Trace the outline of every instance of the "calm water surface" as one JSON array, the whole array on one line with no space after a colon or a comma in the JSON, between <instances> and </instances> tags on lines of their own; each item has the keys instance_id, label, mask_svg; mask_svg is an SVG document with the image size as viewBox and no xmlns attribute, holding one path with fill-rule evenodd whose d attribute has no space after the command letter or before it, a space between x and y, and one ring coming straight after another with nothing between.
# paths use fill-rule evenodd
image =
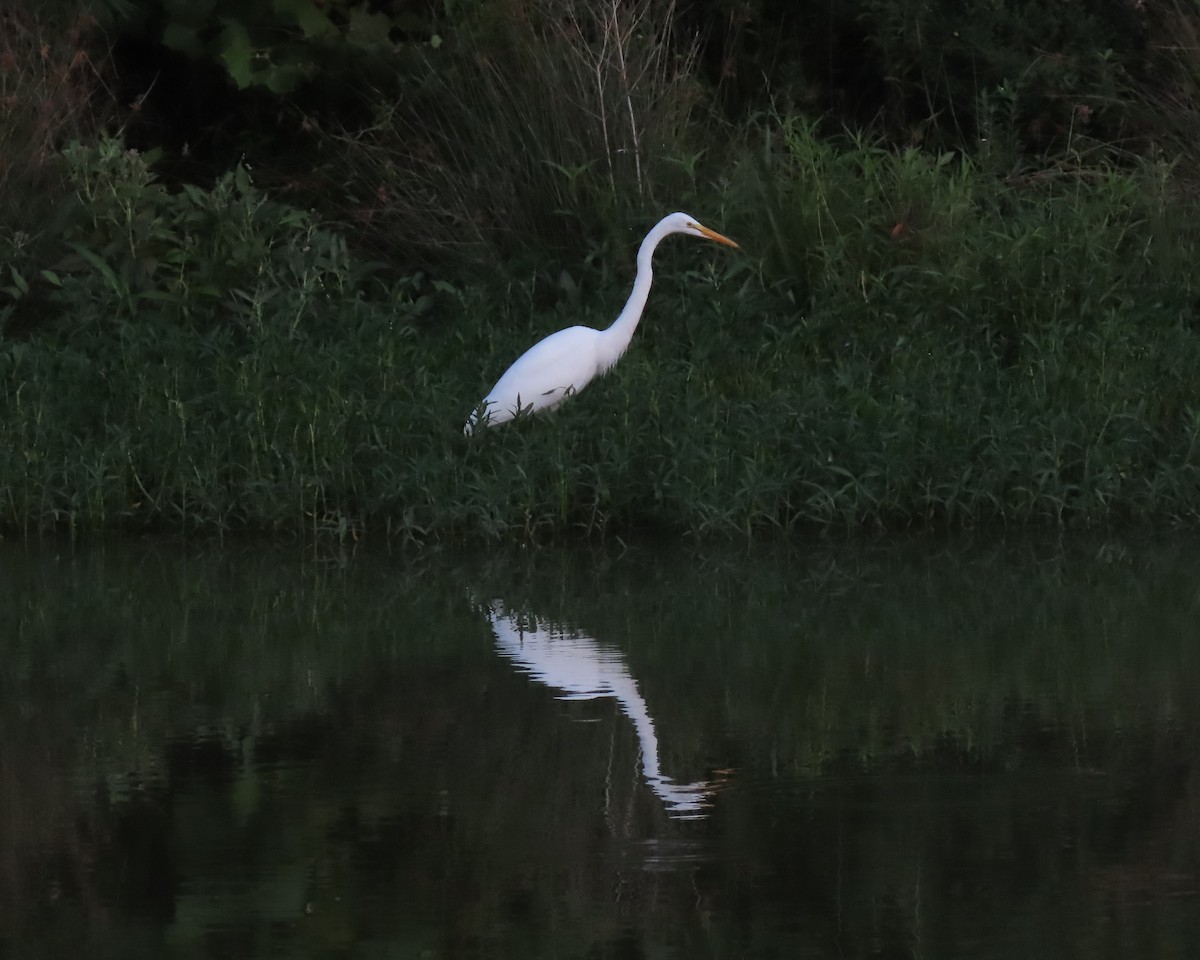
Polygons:
<instances>
[{"instance_id":1,"label":"calm water surface","mask_svg":"<svg viewBox=\"0 0 1200 960\"><path fill-rule=\"evenodd\" d=\"M176 546L0 546L0 957L772 958L777 957L1200 957L1200 541L1091 540L1002 546L922 541L805 550L593 549L408 557Z\"/></svg>"}]
</instances>

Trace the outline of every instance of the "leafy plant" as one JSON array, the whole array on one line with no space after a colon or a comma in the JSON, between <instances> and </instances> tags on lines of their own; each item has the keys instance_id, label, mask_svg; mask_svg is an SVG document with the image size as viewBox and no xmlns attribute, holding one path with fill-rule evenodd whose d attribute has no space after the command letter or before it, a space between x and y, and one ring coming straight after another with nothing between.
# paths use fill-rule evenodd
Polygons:
<instances>
[{"instance_id":1,"label":"leafy plant","mask_svg":"<svg viewBox=\"0 0 1200 960\"><path fill-rule=\"evenodd\" d=\"M392 49L391 32L411 29L425 34L431 24L416 12L390 14L363 0L209 0L198 3L161 2L140 7L136 15L142 29L158 36L164 45L196 59L218 62L239 89L261 87L277 94L285 94L329 71L345 72L356 58L377 56Z\"/></svg>"},{"instance_id":2,"label":"leafy plant","mask_svg":"<svg viewBox=\"0 0 1200 960\"><path fill-rule=\"evenodd\" d=\"M254 184L247 169L241 166L219 178L209 191L188 184L173 193L158 183L151 169L151 159L109 138L93 148L74 143L63 152L71 194L59 209L56 234L41 246L36 257L14 246L10 262L9 309L14 310L35 291L43 311L74 317L74 323L98 322L105 325L132 319L145 310L203 324L255 321L264 302L286 290L297 310L288 323L294 328L323 314L322 303L360 288L370 268L349 258L343 238L320 228L307 213L269 199Z\"/></svg>"}]
</instances>

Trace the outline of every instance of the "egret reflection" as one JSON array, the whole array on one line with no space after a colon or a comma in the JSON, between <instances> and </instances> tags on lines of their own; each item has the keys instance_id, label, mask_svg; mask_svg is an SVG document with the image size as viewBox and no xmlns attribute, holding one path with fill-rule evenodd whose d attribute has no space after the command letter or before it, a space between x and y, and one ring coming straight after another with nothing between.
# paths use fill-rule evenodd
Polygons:
<instances>
[{"instance_id":1,"label":"egret reflection","mask_svg":"<svg viewBox=\"0 0 1200 960\"><path fill-rule=\"evenodd\" d=\"M622 712L633 722L641 748L643 776L650 788L662 801L669 815L678 818L699 818L705 815L709 785L706 781L680 785L662 773L658 738L652 717L620 650L581 633L506 611L502 602L497 600L489 604L488 613L496 637L499 652L535 679L562 692L560 700L584 700L611 697L616 699Z\"/></svg>"}]
</instances>

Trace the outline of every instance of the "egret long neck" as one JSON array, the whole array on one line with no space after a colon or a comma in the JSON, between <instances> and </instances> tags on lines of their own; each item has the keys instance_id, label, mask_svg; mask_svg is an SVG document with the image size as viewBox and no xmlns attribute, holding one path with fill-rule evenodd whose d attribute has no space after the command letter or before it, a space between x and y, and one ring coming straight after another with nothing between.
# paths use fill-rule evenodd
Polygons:
<instances>
[{"instance_id":1,"label":"egret long neck","mask_svg":"<svg viewBox=\"0 0 1200 960\"><path fill-rule=\"evenodd\" d=\"M600 354L600 372L606 371L620 358L627 348L642 316L652 283L652 255L658 244L669 231L659 229L664 225L661 223L643 239L636 258L637 270L632 290L626 304L617 318L603 333Z\"/></svg>"}]
</instances>

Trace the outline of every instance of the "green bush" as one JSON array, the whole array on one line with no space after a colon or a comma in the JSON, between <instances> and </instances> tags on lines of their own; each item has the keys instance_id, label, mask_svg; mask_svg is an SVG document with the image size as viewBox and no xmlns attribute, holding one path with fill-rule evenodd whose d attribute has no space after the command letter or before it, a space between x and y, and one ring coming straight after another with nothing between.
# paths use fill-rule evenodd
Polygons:
<instances>
[{"instance_id":1,"label":"green bush","mask_svg":"<svg viewBox=\"0 0 1200 960\"><path fill-rule=\"evenodd\" d=\"M291 329L328 312L325 305L359 286L368 268L349 257L342 237L318 227L308 213L272 200L256 188L242 165L220 178L208 191L187 184L173 193L157 182L147 158L109 138L92 147L73 142L65 151L67 189L54 221L34 250L8 243L9 283L2 292L10 299L2 309L10 316L26 306L77 328L92 323L110 327L151 311L160 320L247 324L261 320L265 301L280 297L289 302Z\"/></svg>"}]
</instances>

